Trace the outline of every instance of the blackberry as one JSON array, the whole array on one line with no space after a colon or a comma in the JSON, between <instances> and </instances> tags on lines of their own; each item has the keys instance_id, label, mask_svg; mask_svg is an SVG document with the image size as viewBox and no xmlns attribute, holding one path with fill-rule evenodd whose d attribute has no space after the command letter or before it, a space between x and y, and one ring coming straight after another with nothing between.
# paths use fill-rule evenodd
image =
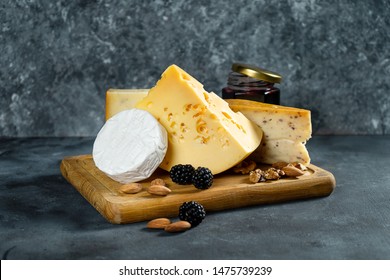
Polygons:
<instances>
[{"instance_id":1,"label":"blackberry","mask_svg":"<svg viewBox=\"0 0 390 280\"><path fill-rule=\"evenodd\" d=\"M192 227L194 227L200 224L205 217L206 213L204 207L200 204L194 201L189 201L191 202L185 202L180 206L179 211L179 219L182 220L186 221L190 223Z\"/></svg>"},{"instance_id":2,"label":"blackberry","mask_svg":"<svg viewBox=\"0 0 390 280\"><path fill-rule=\"evenodd\" d=\"M195 169L192 165L188 164L182 165L184 164L179 164L174 166L173 166L170 171L170 176L173 182L178 183L176 184L184 185L191 184L192 182L192 178L195 171Z\"/></svg>"},{"instance_id":3,"label":"blackberry","mask_svg":"<svg viewBox=\"0 0 390 280\"><path fill-rule=\"evenodd\" d=\"M192 183L196 188L201 189L206 189L210 188L213 182L213 175L209 168L203 167L198 167L195 171L192 178Z\"/></svg>"}]
</instances>

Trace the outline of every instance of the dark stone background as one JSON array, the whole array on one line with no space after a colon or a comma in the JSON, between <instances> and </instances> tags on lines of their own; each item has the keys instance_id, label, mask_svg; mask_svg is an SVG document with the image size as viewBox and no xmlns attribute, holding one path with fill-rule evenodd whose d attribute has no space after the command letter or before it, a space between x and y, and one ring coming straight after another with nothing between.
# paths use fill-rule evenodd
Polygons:
<instances>
[{"instance_id":1,"label":"dark stone background","mask_svg":"<svg viewBox=\"0 0 390 280\"><path fill-rule=\"evenodd\" d=\"M165 68L174 62L205 84L205 90L219 92L224 85L232 62L239 61L254 64L281 73L284 79L281 85L282 104L312 109L313 134L390 134L390 2L386 0L376 1L280 1L276 0L260 1L134 1L119 0L113 1L93 1L7 0L0 3L0 136L94 136L103 124L105 92L108 88L143 88L153 86Z\"/></svg>"}]
</instances>

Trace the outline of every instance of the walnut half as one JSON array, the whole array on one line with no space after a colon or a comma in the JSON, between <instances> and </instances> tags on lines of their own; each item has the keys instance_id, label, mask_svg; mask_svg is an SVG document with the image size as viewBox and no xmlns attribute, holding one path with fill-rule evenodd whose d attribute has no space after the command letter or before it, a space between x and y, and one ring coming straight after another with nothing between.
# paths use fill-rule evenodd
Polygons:
<instances>
[{"instance_id":1,"label":"walnut half","mask_svg":"<svg viewBox=\"0 0 390 280\"><path fill-rule=\"evenodd\" d=\"M257 165L256 164L254 161L250 161L248 162L244 161L240 163L232 170L236 173L247 174L251 172L252 171L254 171Z\"/></svg>"},{"instance_id":2,"label":"walnut half","mask_svg":"<svg viewBox=\"0 0 390 280\"><path fill-rule=\"evenodd\" d=\"M264 176L264 171L263 171L260 169L255 169L249 173L249 178L250 182L255 183L267 181L266 180Z\"/></svg>"}]
</instances>

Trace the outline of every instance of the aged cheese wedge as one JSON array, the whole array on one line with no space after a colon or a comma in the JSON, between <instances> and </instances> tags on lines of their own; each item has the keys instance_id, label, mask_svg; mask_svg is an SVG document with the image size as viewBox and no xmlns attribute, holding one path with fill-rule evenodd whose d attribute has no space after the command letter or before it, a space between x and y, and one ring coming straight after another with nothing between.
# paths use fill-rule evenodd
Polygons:
<instances>
[{"instance_id":1,"label":"aged cheese wedge","mask_svg":"<svg viewBox=\"0 0 390 280\"><path fill-rule=\"evenodd\" d=\"M299 162L307 166L310 162L310 157L308 152L304 143L290 140L288 139L271 139L265 140L264 141L259 148L254 151L250 156L250 158L257 162L267 163L272 164L276 162Z\"/></svg>"},{"instance_id":2,"label":"aged cheese wedge","mask_svg":"<svg viewBox=\"0 0 390 280\"><path fill-rule=\"evenodd\" d=\"M307 140L311 138L312 131L311 120L311 115L309 110L263 103L248 100L232 99L228 99L229 106L236 112L241 112L249 119L261 127L264 133L263 142L255 152L250 157L256 161L271 164L279 161L292 162L299 162L305 165L310 164L310 157L305 145Z\"/></svg>"},{"instance_id":3,"label":"aged cheese wedge","mask_svg":"<svg viewBox=\"0 0 390 280\"><path fill-rule=\"evenodd\" d=\"M99 132L94 142L92 155L96 166L107 175L114 180L124 184L139 181L150 177L161 163L166 153L168 141L167 140L167 132L153 116L146 111L138 109L132 109L123 111L115 115L107 121Z\"/></svg>"},{"instance_id":4,"label":"aged cheese wedge","mask_svg":"<svg viewBox=\"0 0 390 280\"><path fill-rule=\"evenodd\" d=\"M150 89L109 89L106 93L106 113L105 117L107 121L110 118L114 115L122 111L127 110L134 108L136 103L146 96L149 90Z\"/></svg>"},{"instance_id":5,"label":"aged cheese wedge","mask_svg":"<svg viewBox=\"0 0 390 280\"><path fill-rule=\"evenodd\" d=\"M242 113L235 113L231 110L226 102L214 93L205 91L202 84L176 65L171 65L164 72L161 78L144 99L137 103L136 108L148 111L164 126L168 133L168 148L167 153L160 167L168 171L176 164L191 164L196 167L201 166L208 167L215 174L222 172L232 167L244 159L258 147L262 138L262 132L260 128L250 121Z\"/></svg>"}]
</instances>

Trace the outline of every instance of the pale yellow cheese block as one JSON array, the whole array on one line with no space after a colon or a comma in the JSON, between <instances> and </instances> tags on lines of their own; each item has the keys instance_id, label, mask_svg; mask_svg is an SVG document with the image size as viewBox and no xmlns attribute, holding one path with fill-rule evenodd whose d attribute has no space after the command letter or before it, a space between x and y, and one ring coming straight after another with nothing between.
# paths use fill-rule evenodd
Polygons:
<instances>
[{"instance_id":1,"label":"pale yellow cheese block","mask_svg":"<svg viewBox=\"0 0 390 280\"><path fill-rule=\"evenodd\" d=\"M106 93L106 110L105 115L106 121L114 115L122 111L132 109L134 108L136 103L146 96L149 90L150 89L109 89Z\"/></svg>"},{"instance_id":2,"label":"pale yellow cheese block","mask_svg":"<svg viewBox=\"0 0 390 280\"><path fill-rule=\"evenodd\" d=\"M311 114L309 110L257 102L253 101L237 99L228 99L229 106L236 112L241 112L249 119L261 127L264 133L263 142L255 152L250 157L256 161L271 164L279 161L292 162L297 161L307 166L310 162L310 157L305 145L307 141L311 138L312 131L311 120Z\"/></svg>"},{"instance_id":3,"label":"pale yellow cheese block","mask_svg":"<svg viewBox=\"0 0 390 280\"><path fill-rule=\"evenodd\" d=\"M136 108L148 111L165 127L168 133L168 148L167 153L160 167L168 171L176 164L192 164L195 168L199 166L207 167L215 174L225 171L243 160L259 146L262 138L262 132L260 128L246 118L243 114L233 112L225 101L214 93L205 91L202 84L176 65L171 65L164 72L161 78L144 99L137 103Z\"/></svg>"}]
</instances>

